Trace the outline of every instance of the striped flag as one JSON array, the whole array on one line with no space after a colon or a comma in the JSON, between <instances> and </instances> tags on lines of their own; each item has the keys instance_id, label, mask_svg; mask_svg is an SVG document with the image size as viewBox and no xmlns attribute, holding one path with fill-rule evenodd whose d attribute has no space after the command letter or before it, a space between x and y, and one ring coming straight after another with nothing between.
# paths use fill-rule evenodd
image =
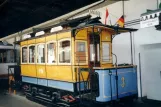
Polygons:
<instances>
[{"instance_id":1,"label":"striped flag","mask_svg":"<svg viewBox=\"0 0 161 107\"><path fill-rule=\"evenodd\" d=\"M124 17L123 15L122 15L117 22L117 23L120 27L124 27L125 22Z\"/></svg>"},{"instance_id":2,"label":"striped flag","mask_svg":"<svg viewBox=\"0 0 161 107\"><path fill-rule=\"evenodd\" d=\"M108 10L106 7L106 11L105 20L105 26L107 23L107 19L109 15Z\"/></svg>"}]
</instances>

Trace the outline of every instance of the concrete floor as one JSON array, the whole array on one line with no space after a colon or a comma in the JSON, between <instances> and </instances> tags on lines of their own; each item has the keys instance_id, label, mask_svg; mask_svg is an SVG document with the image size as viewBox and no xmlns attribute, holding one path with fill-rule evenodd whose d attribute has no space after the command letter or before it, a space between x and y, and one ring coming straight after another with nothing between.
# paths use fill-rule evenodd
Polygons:
<instances>
[{"instance_id":1,"label":"concrete floor","mask_svg":"<svg viewBox=\"0 0 161 107\"><path fill-rule=\"evenodd\" d=\"M18 95L14 95L4 94L4 91L2 94L0 91L0 107L45 107L45 106L34 102L30 101L27 99L25 98L27 97L20 95L22 96ZM161 106L160 104L156 104L152 102L140 103L136 102L135 104L134 102L134 107L161 107ZM125 106L118 106L121 107L127 107Z\"/></svg>"},{"instance_id":2,"label":"concrete floor","mask_svg":"<svg viewBox=\"0 0 161 107\"><path fill-rule=\"evenodd\" d=\"M35 103L31 101L30 102L27 98L26 100L26 97L17 95L10 95L2 93L0 95L0 107L44 107L44 106L37 103Z\"/></svg>"}]
</instances>

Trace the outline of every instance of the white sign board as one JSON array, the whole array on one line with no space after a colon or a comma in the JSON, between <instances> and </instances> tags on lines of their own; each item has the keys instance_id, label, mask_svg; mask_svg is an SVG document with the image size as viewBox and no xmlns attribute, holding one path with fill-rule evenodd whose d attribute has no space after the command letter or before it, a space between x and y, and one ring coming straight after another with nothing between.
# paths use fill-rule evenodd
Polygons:
<instances>
[{"instance_id":1,"label":"white sign board","mask_svg":"<svg viewBox=\"0 0 161 107\"><path fill-rule=\"evenodd\" d=\"M158 13L154 13L146 15L141 16L140 21L140 27L143 28L150 27L154 26L159 25L159 16L160 12L156 12Z\"/></svg>"}]
</instances>

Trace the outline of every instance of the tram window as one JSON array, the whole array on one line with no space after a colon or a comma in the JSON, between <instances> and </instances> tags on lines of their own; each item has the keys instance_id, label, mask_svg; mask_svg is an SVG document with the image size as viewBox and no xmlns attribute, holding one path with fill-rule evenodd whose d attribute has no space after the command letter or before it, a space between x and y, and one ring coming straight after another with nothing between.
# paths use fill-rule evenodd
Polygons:
<instances>
[{"instance_id":1,"label":"tram window","mask_svg":"<svg viewBox=\"0 0 161 107\"><path fill-rule=\"evenodd\" d=\"M110 47L109 43L105 42L102 42L102 61L105 62L109 62L110 60Z\"/></svg>"},{"instance_id":2,"label":"tram window","mask_svg":"<svg viewBox=\"0 0 161 107\"><path fill-rule=\"evenodd\" d=\"M56 61L56 44L52 42L52 43L47 44L47 63L55 63Z\"/></svg>"},{"instance_id":3,"label":"tram window","mask_svg":"<svg viewBox=\"0 0 161 107\"><path fill-rule=\"evenodd\" d=\"M93 44L90 44L90 61L94 61L95 59L95 52L94 49L95 51L94 46Z\"/></svg>"},{"instance_id":4,"label":"tram window","mask_svg":"<svg viewBox=\"0 0 161 107\"><path fill-rule=\"evenodd\" d=\"M85 46L85 42L77 42L77 52L85 52L86 51Z\"/></svg>"},{"instance_id":5,"label":"tram window","mask_svg":"<svg viewBox=\"0 0 161 107\"><path fill-rule=\"evenodd\" d=\"M9 63L13 62L11 63L15 62L14 57L15 57L14 54L14 50L7 50L7 63ZM15 50L15 52L16 52L16 51Z\"/></svg>"},{"instance_id":6,"label":"tram window","mask_svg":"<svg viewBox=\"0 0 161 107\"><path fill-rule=\"evenodd\" d=\"M85 63L86 61L86 56L87 58L86 53L86 43L82 41L78 41L80 42L76 42L76 62L79 63Z\"/></svg>"},{"instance_id":7,"label":"tram window","mask_svg":"<svg viewBox=\"0 0 161 107\"><path fill-rule=\"evenodd\" d=\"M45 63L45 44L39 44L37 47L37 63Z\"/></svg>"},{"instance_id":8,"label":"tram window","mask_svg":"<svg viewBox=\"0 0 161 107\"><path fill-rule=\"evenodd\" d=\"M70 45L70 41L68 40L63 41L59 42L59 62L62 63L70 63L70 57L71 59L70 50L71 52Z\"/></svg>"},{"instance_id":9,"label":"tram window","mask_svg":"<svg viewBox=\"0 0 161 107\"><path fill-rule=\"evenodd\" d=\"M1 49L0 52L0 63L14 63L14 50L10 49Z\"/></svg>"},{"instance_id":10,"label":"tram window","mask_svg":"<svg viewBox=\"0 0 161 107\"><path fill-rule=\"evenodd\" d=\"M29 49L29 63L35 63L35 46L30 46Z\"/></svg>"},{"instance_id":11,"label":"tram window","mask_svg":"<svg viewBox=\"0 0 161 107\"><path fill-rule=\"evenodd\" d=\"M23 47L22 50L22 63L27 63L27 47Z\"/></svg>"},{"instance_id":12,"label":"tram window","mask_svg":"<svg viewBox=\"0 0 161 107\"><path fill-rule=\"evenodd\" d=\"M0 55L0 62L3 63L7 63L7 51L5 50L1 50Z\"/></svg>"},{"instance_id":13,"label":"tram window","mask_svg":"<svg viewBox=\"0 0 161 107\"><path fill-rule=\"evenodd\" d=\"M94 44L90 44L90 61L95 61L95 59L98 63L100 60L100 45L99 44L95 45ZM97 49L96 50L96 48L97 48Z\"/></svg>"}]
</instances>

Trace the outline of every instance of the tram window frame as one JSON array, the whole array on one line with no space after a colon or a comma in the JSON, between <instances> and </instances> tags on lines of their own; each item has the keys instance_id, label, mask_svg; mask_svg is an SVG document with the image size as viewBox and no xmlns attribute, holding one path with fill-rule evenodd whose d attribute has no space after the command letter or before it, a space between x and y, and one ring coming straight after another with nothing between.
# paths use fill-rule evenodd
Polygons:
<instances>
[{"instance_id":1,"label":"tram window frame","mask_svg":"<svg viewBox=\"0 0 161 107\"><path fill-rule=\"evenodd\" d=\"M46 54L47 52L46 57L46 61L47 65L56 65L58 60L57 57L58 56L57 53L57 41L53 40L55 41L50 41L46 43ZM54 50L55 55L54 58L55 56L55 61L53 63L49 63L48 60L48 44L51 44L49 43L54 43L55 47L55 52Z\"/></svg>"},{"instance_id":2,"label":"tram window frame","mask_svg":"<svg viewBox=\"0 0 161 107\"><path fill-rule=\"evenodd\" d=\"M102 42L101 45L102 45L101 54L101 62L104 63L111 63L111 59L112 60L110 56L111 56L111 43L109 42ZM109 50L108 49L109 53L109 57L108 55L109 59L105 60L102 58L104 57L103 54L103 45L104 43L108 44ZM105 51L107 50L106 48ZM107 53L106 51L105 53Z\"/></svg>"},{"instance_id":3,"label":"tram window frame","mask_svg":"<svg viewBox=\"0 0 161 107\"><path fill-rule=\"evenodd\" d=\"M21 49L21 64L27 64L28 63L28 46L22 46ZM23 60L23 48L27 48L26 51L27 49L26 56L27 54L26 59L27 61L25 63Z\"/></svg>"},{"instance_id":4,"label":"tram window frame","mask_svg":"<svg viewBox=\"0 0 161 107\"><path fill-rule=\"evenodd\" d=\"M58 64L61 65L71 65L72 59L72 49L71 42L71 38L66 38L58 40L58 53L57 51L58 59ZM64 41L69 41L70 45L69 48L70 54L69 57L70 55L69 62L60 62L60 43Z\"/></svg>"},{"instance_id":5,"label":"tram window frame","mask_svg":"<svg viewBox=\"0 0 161 107\"><path fill-rule=\"evenodd\" d=\"M87 41L83 40L75 40L75 63L78 64L82 65L87 64L88 64L88 52L87 45ZM84 52L85 54L86 59L85 60L84 62L79 62L79 64L76 57L78 56L76 55L78 51L77 51L78 47L77 49L77 43L80 42L81 44L81 42L85 43L85 47L84 51L79 51L80 52Z\"/></svg>"},{"instance_id":6,"label":"tram window frame","mask_svg":"<svg viewBox=\"0 0 161 107\"><path fill-rule=\"evenodd\" d=\"M100 44L97 44L97 62L100 62Z\"/></svg>"},{"instance_id":7,"label":"tram window frame","mask_svg":"<svg viewBox=\"0 0 161 107\"><path fill-rule=\"evenodd\" d=\"M46 44L44 43L40 43L36 45L36 64L45 64L46 62ZM39 54L38 47L40 45L44 45L44 62L39 63L41 62L38 62L38 52Z\"/></svg>"},{"instance_id":8,"label":"tram window frame","mask_svg":"<svg viewBox=\"0 0 161 107\"><path fill-rule=\"evenodd\" d=\"M31 45L29 45L28 48L28 63L31 64L35 64L36 62L36 52L37 54L36 50L36 46L33 44ZM34 55L35 53L34 58L34 62L30 62L30 47L33 46L34 46L34 53L35 51Z\"/></svg>"},{"instance_id":9,"label":"tram window frame","mask_svg":"<svg viewBox=\"0 0 161 107\"><path fill-rule=\"evenodd\" d=\"M15 50L13 49L0 49L0 55L1 59L0 57L0 63L15 63Z\"/></svg>"}]
</instances>

